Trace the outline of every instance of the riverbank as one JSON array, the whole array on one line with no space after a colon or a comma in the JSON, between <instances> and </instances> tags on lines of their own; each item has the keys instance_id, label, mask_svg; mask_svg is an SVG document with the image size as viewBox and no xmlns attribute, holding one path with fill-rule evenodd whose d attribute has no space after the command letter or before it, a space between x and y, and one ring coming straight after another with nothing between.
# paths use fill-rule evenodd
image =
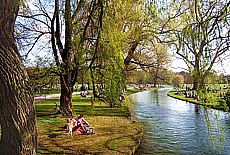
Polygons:
<instances>
[{"instance_id":1,"label":"riverbank","mask_svg":"<svg viewBox=\"0 0 230 155\"><path fill-rule=\"evenodd\" d=\"M126 99L123 103L123 106L114 108L110 108L108 104L103 103L96 100L94 106L91 106L90 97L85 98L81 98L77 93L73 95L73 104L75 111L76 115L83 114L85 119L94 127L96 134L86 135L79 135L74 132L73 137L68 136L68 135L63 127L66 123L67 117L63 117L59 115L55 115L53 110L54 106L54 102L58 103L60 99L56 97L49 98L47 95L46 100L41 100L35 103L36 107L37 115L38 139L38 154L103 154L107 155L120 154L133 154L138 147L142 139L143 133L143 128L141 122L133 121L130 120L130 112L128 107L130 103L127 96L131 94L137 92L135 91L131 90L126 93Z\"/></svg>"},{"instance_id":2,"label":"riverbank","mask_svg":"<svg viewBox=\"0 0 230 155\"><path fill-rule=\"evenodd\" d=\"M183 90L178 92L177 94L176 91L177 90L171 90L167 95L173 98L174 98L188 102L195 104L202 105L206 107L207 107L218 110L229 111L229 109L230 109L222 98L217 95L219 94L212 94L213 96L212 95L213 99L212 102L204 102L204 100L202 99L198 100L193 98L189 98L187 97L183 94Z\"/></svg>"},{"instance_id":3,"label":"riverbank","mask_svg":"<svg viewBox=\"0 0 230 155\"><path fill-rule=\"evenodd\" d=\"M229 117L229 113L218 111L194 104L189 103L181 100L178 100L168 96L167 95L171 88L163 88L156 91L152 91L135 94L135 96L130 99L133 103L136 113L136 117L143 123L144 129L143 144L142 142L139 148L137 154L187 154L194 154L198 155L209 154L220 154L225 155L230 154L230 140Z\"/></svg>"}]
</instances>

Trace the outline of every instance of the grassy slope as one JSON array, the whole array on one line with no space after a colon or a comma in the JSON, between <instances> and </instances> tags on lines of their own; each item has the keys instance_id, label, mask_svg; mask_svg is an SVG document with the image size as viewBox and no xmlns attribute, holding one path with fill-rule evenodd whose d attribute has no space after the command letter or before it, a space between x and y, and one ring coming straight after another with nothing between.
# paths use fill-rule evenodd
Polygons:
<instances>
[{"instance_id":1,"label":"grassy slope","mask_svg":"<svg viewBox=\"0 0 230 155\"><path fill-rule=\"evenodd\" d=\"M73 103L76 115L84 114L85 119L87 119L91 126L95 126L94 127L96 134L90 135L79 135L74 133L73 137L69 137L63 127L66 123L67 117L60 117L62 116L54 117L53 112L54 102L58 103L60 99L53 99L40 102L36 103L37 118L38 132L38 153L41 154L103 154L108 155L121 154L132 154L139 144L143 134L142 124L139 122L131 122L128 118L130 115L127 105L130 102L126 99L122 107L117 107L112 109L107 105L101 102L96 101L94 106L91 107L90 98L81 98L80 95L73 95Z\"/></svg>"}]
</instances>

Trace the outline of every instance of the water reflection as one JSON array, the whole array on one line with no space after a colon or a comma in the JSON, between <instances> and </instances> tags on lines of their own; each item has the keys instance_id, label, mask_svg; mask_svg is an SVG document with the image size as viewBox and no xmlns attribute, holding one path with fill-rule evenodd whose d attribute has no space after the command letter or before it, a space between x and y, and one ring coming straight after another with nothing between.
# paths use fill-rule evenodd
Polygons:
<instances>
[{"instance_id":1,"label":"water reflection","mask_svg":"<svg viewBox=\"0 0 230 155\"><path fill-rule=\"evenodd\" d=\"M200 114L200 105L195 105L195 112L196 114Z\"/></svg>"},{"instance_id":2,"label":"water reflection","mask_svg":"<svg viewBox=\"0 0 230 155\"><path fill-rule=\"evenodd\" d=\"M131 101L134 103L132 108L138 119L143 122L144 128L144 133L143 140L137 154L184 154L186 155L221 154L225 155L230 154L230 131L229 116L225 113L220 111L212 110L207 110L200 105L196 105L183 101L178 100L167 96L168 89L160 89L160 90L144 92L135 94L131 96ZM224 151L217 145L216 141L215 144L216 149L213 151L211 144L216 139L221 138L220 130L222 126L225 127L224 133L225 135L225 142L220 143L224 147ZM213 126L208 126L207 121L208 119ZM219 116L217 120L215 120L215 116ZM211 134L213 137L209 137Z\"/></svg>"}]
</instances>

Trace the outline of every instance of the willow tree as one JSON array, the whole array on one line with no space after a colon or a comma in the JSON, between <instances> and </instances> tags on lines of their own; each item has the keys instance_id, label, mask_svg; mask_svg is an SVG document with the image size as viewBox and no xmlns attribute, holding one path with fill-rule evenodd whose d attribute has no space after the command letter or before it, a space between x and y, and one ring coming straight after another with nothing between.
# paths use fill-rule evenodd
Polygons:
<instances>
[{"instance_id":1,"label":"willow tree","mask_svg":"<svg viewBox=\"0 0 230 155\"><path fill-rule=\"evenodd\" d=\"M159 13L163 8L157 8L156 3L147 1L141 1L135 2L134 1L130 8L132 8L132 12L128 12L128 17L124 21L125 33L125 37L127 44L125 51L125 57L124 61L126 72L126 76L131 71L135 69L151 70L151 71L155 70L155 81L160 77L158 74L159 69L164 70L168 67L165 67L170 64L169 57L169 53L166 48L167 44L164 44L165 38L159 36L167 32L162 31L164 27L163 23L165 22ZM165 49L159 50L161 45L161 47L165 46ZM153 44L150 42L156 42ZM164 54L164 56L159 56Z\"/></svg>"},{"instance_id":2,"label":"willow tree","mask_svg":"<svg viewBox=\"0 0 230 155\"><path fill-rule=\"evenodd\" d=\"M137 50L139 45L144 44L144 42L150 35L150 34L147 28L148 18L144 13L144 7L145 1L143 0L128 0L124 1L114 0L110 2L109 2L107 6L106 7L106 15L105 15L107 19L104 24L108 24L106 23L112 24L111 26L107 26L109 30L114 29L116 29L116 34L113 36L117 35L116 38L120 38L120 45L119 45L122 49L123 52L124 73L123 73L126 77L127 72L133 69L135 69L138 67L133 67L137 64L142 65L138 60L134 61L135 57L136 57L136 53L141 53L141 51ZM107 9L111 11L109 13ZM147 64L142 64L145 65Z\"/></svg>"},{"instance_id":3,"label":"willow tree","mask_svg":"<svg viewBox=\"0 0 230 155\"><path fill-rule=\"evenodd\" d=\"M123 68L124 70L123 63L124 62L123 55L123 49L124 41L122 36L123 32L119 26L118 26L121 21L119 16L120 12L116 11L126 2L122 2L115 0L114 0L100 4L104 6L100 10L96 11L94 16L89 24L91 28L87 32L88 37L89 35L90 40L85 41L84 47L86 46L88 65L90 72L92 82L93 86L94 97L109 103L112 108L116 104L118 100L118 96L125 84L123 76ZM95 84L103 86L103 90L99 90L99 94L94 93L96 89Z\"/></svg>"},{"instance_id":4,"label":"willow tree","mask_svg":"<svg viewBox=\"0 0 230 155\"><path fill-rule=\"evenodd\" d=\"M51 40L53 53L61 83L61 91L60 106L64 109L67 114L73 114L72 98L73 86L75 83L80 72L85 74L81 76L90 73L93 86L98 82L97 78L103 76L103 77L98 80L104 80L98 83L106 84L106 76L117 75L119 74L113 74L118 70L123 70L120 63L125 61L120 59L124 57L123 53L120 49L125 47L122 42L125 41L121 35L125 29L124 24L117 24L125 21L126 16L124 15L129 13L129 6L132 5L133 0L122 2L117 0L111 1L104 1L100 0L86 1L82 0L73 2L68 0L66 1L59 1L55 0L55 7L53 15L44 9L47 7L39 1L38 8L39 6L40 13L30 15L25 18L30 18L39 23L34 25L43 25L40 27L46 27L49 31L42 34L51 34ZM108 83L106 86L107 90L115 89L115 84L112 85ZM123 3L127 4L125 12L120 13ZM107 69L105 66L115 64L114 68ZM43 16L39 20L38 16ZM36 30L37 32L41 32L41 30ZM107 11L108 7L111 12ZM114 30L114 34L110 33ZM104 17L105 12L107 17ZM95 86L93 90L95 93ZM130 14L128 18L131 18Z\"/></svg>"},{"instance_id":5,"label":"willow tree","mask_svg":"<svg viewBox=\"0 0 230 155\"><path fill-rule=\"evenodd\" d=\"M129 65L129 61L133 58L133 54L129 54L130 48L134 54L134 52L138 44L141 39L135 37L141 37L143 28L143 22L140 16L140 1L128 0L124 1L114 0L109 1L100 4L101 8L91 13L91 20L86 20L86 23L89 25L84 34L89 39L84 40L82 53L84 53L85 60L87 60L85 64L89 66L90 73L93 86L93 92L95 92L95 84L99 84L104 86L103 95L96 96L99 98L109 102L111 107L118 101L118 96L123 88L125 87L125 83L124 74L126 70L126 64ZM131 47L134 42L138 42L136 43L133 48ZM136 34L138 29L141 33ZM80 37L76 38L76 40L80 40ZM129 57L128 60L125 58Z\"/></svg>"},{"instance_id":6,"label":"willow tree","mask_svg":"<svg viewBox=\"0 0 230 155\"><path fill-rule=\"evenodd\" d=\"M224 1L216 0L211 3L204 1L200 1L194 0L189 2L177 3L184 7L179 7L181 12L180 18L177 18L181 23L177 30L175 35L178 39L176 46L176 54L182 58L186 63L194 80L193 89L198 90L205 90L205 80L208 76L213 67L214 64L221 60L221 57L227 53L229 49L229 29L230 29L228 20L230 15L229 12L229 8L230 2ZM181 8L185 8L182 10Z\"/></svg>"},{"instance_id":7,"label":"willow tree","mask_svg":"<svg viewBox=\"0 0 230 155\"><path fill-rule=\"evenodd\" d=\"M100 4L103 5L100 10L94 11L91 20L88 20L89 29L84 33L89 39L84 41L84 45L83 45L87 62L86 64L89 64L89 68L91 76L93 87L93 92L95 92L95 84L99 84L104 86L103 95L96 96L110 103L111 108L117 101L118 95L125 86L125 81L124 76L125 70L125 66L124 64L126 61L124 57L130 54L126 54L130 49L130 44L134 43L136 31L141 24L139 14L135 14L140 11L140 6L139 1L128 0L124 1L115 0L111 0ZM135 51L137 45L131 50ZM136 36L140 37L141 33ZM140 25L136 25L137 22ZM143 24L141 27L143 28Z\"/></svg>"},{"instance_id":8,"label":"willow tree","mask_svg":"<svg viewBox=\"0 0 230 155\"><path fill-rule=\"evenodd\" d=\"M125 41L127 44L125 49L124 61L125 69L126 71L125 73L126 77L128 73L134 69L144 67L144 68L148 66L151 67L152 63L148 60L150 59L144 59L147 61L143 61L143 59L138 59L141 57L139 56L147 58L148 56L143 53L142 50L143 47L146 46L146 42L148 38L156 36L154 35L155 31L152 29L155 29L156 23L150 19L152 19L156 17L150 18L149 19L148 9L149 9L155 13L154 8L150 8L152 7L145 1L141 0L136 1L130 0L131 2L129 6L123 9L126 9L125 16L122 17L125 19L121 20L124 22L122 27L125 35ZM133 11L128 11L131 9Z\"/></svg>"},{"instance_id":9,"label":"willow tree","mask_svg":"<svg viewBox=\"0 0 230 155\"><path fill-rule=\"evenodd\" d=\"M23 64L18 50L16 44L14 36L14 26L15 22L19 9L19 1L15 0L5 1L1 0L0 17L0 58L1 63L0 66L0 117L1 130L0 149L0 154L13 154L17 155L22 154L37 154L37 136L36 121L36 117L33 94L30 88L28 80L28 76L26 72Z\"/></svg>"}]
</instances>

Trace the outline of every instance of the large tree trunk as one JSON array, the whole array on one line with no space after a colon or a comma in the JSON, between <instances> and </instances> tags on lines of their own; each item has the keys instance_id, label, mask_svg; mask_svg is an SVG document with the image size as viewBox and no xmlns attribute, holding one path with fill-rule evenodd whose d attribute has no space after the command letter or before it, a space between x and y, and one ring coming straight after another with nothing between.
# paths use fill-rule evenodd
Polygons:
<instances>
[{"instance_id":1,"label":"large tree trunk","mask_svg":"<svg viewBox=\"0 0 230 155\"><path fill-rule=\"evenodd\" d=\"M199 89L197 90L206 91L205 80L206 79L206 75L204 74L200 77L200 82L198 83L200 83L198 88Z\"/></svg>"},{"instance_id":2,"label":"large tree trunk","mask_svg":"<svg viewBox=\"0 0 230 155\"><path fill-rule=\"evenodd\" d=\"M74 113L73 107L72 105L72 101L73 85L75 84L74 80L75 81L73 74L77 76L76 72L71 69L72 67L71 57L72 43L72 24L71 11L70 0L66 0L65 3L65 27L65 48L61 54L62 59L63 63L61 66L65 73L64 75L61 75L61 92L60 103L61 109L62 107L64 111L63 115L73 115Z\"/></svg>"},{"instance_id":3,"label":"large tree trunk","mask_svg":"<svg viewBox=\"0 0 230 155\"><path fill-rule=\"evenodd\" d=\"M65 16L64 14L65 20L65 43L64 47L62 44L61 37L59 15L60 17L59 5L59 1L55 0L55 7L53 19L51 21L51 38L52 46L54 54L55 61L57 66L61 68L63 74L60 74L61 92L60 103L60 107L62 110L62 114L65 115L72 115L74 114L74 110L72 104L72 99L73 87L77 79L78 73L78 67L74 67L74 70L73 67L71 53L73 49L72 48L72 24L71 9L70 0L66 0L65 3ZM59 61L58 49L59 50L61 57L61 62Z\"/></svg>"},{"instance_id":4,"label":"large tree trunk","mask_svg":"<svg viewBox=\"0 0 230 155\"><path fill-rule=\"evenodd\" d=\"M74 113L74 109L72 103L72 99L73 87L70 83L70 82L65 81L69 79L66 78L66 79L61 78L61 89L60 104L60 108L61 108L63 112L62 114L64 115L68 115L72 116Z\"/></svg>"},{"instance_id":5,"label":"large tree trunk","mask_svg":"<svg viewBox=\"0 0 230 155\"><path fill-rule=\"evenodd\" d=\"M37 154L37 140L36 117L34 102L34 99L28 81L28 76L21 60L20 55L16 46L15 40L13 36L14 30L14 23L17 15L18 9L18 0L12 0L11 1L5 0L0 0L1 5L0 12L0 66L0 119L2 134L1 132L0 150L0 154L7 155L21 155L19 154L28 155Z\"/></svg>"},{"instance_id":6,"label":"large tree trunk","mask_svg":"<svg viewBox=\"0 0 230 155\"><path fill-rule=\"evenodd\" d=\"M194 82L193 83L193 90L198 90L200 83L201 74L200 73L200 67L199 63L200 57L196 56L195 61L195 63L193 75Z\"/></svg>"},{"instance_id":7,"label":"large tree trunk","mask_svg":"<svg viewBox=\"0 0 230 155\"><path fill-rule=\"evenodd\" d=\"M199 84L197 79L194 79L193 84L193 88L191 89L196 90L198 89L198 84Z\"/></svg>"},{"instance_id":8,"label":"large tree trunk","mask_svg":"<svg viewBox=\"0 0 230 155\"><path fill-rule=\"evenodd\" d=\"M200 76L196 76L194 79L193 86L193 90L205 90L206 89L205 86L205 77L206 79L205 75L201 76L200 73L198 75Z\"/></svg>"},{"instance_id":9,"label":"large tree trunk","mask_svg":"<svg viewBox=\"0 0 230 155\"><path fill-rule=\"evenodd\" d=\"M131 43L131 47L130 50L129 50L127 55L125 59L124 60L125 68L127 71L129 64L130 66L130 61L133 59L134 55L134 53L138 45L139 41L134 41Z\"/></svg>"}]
</instances>

